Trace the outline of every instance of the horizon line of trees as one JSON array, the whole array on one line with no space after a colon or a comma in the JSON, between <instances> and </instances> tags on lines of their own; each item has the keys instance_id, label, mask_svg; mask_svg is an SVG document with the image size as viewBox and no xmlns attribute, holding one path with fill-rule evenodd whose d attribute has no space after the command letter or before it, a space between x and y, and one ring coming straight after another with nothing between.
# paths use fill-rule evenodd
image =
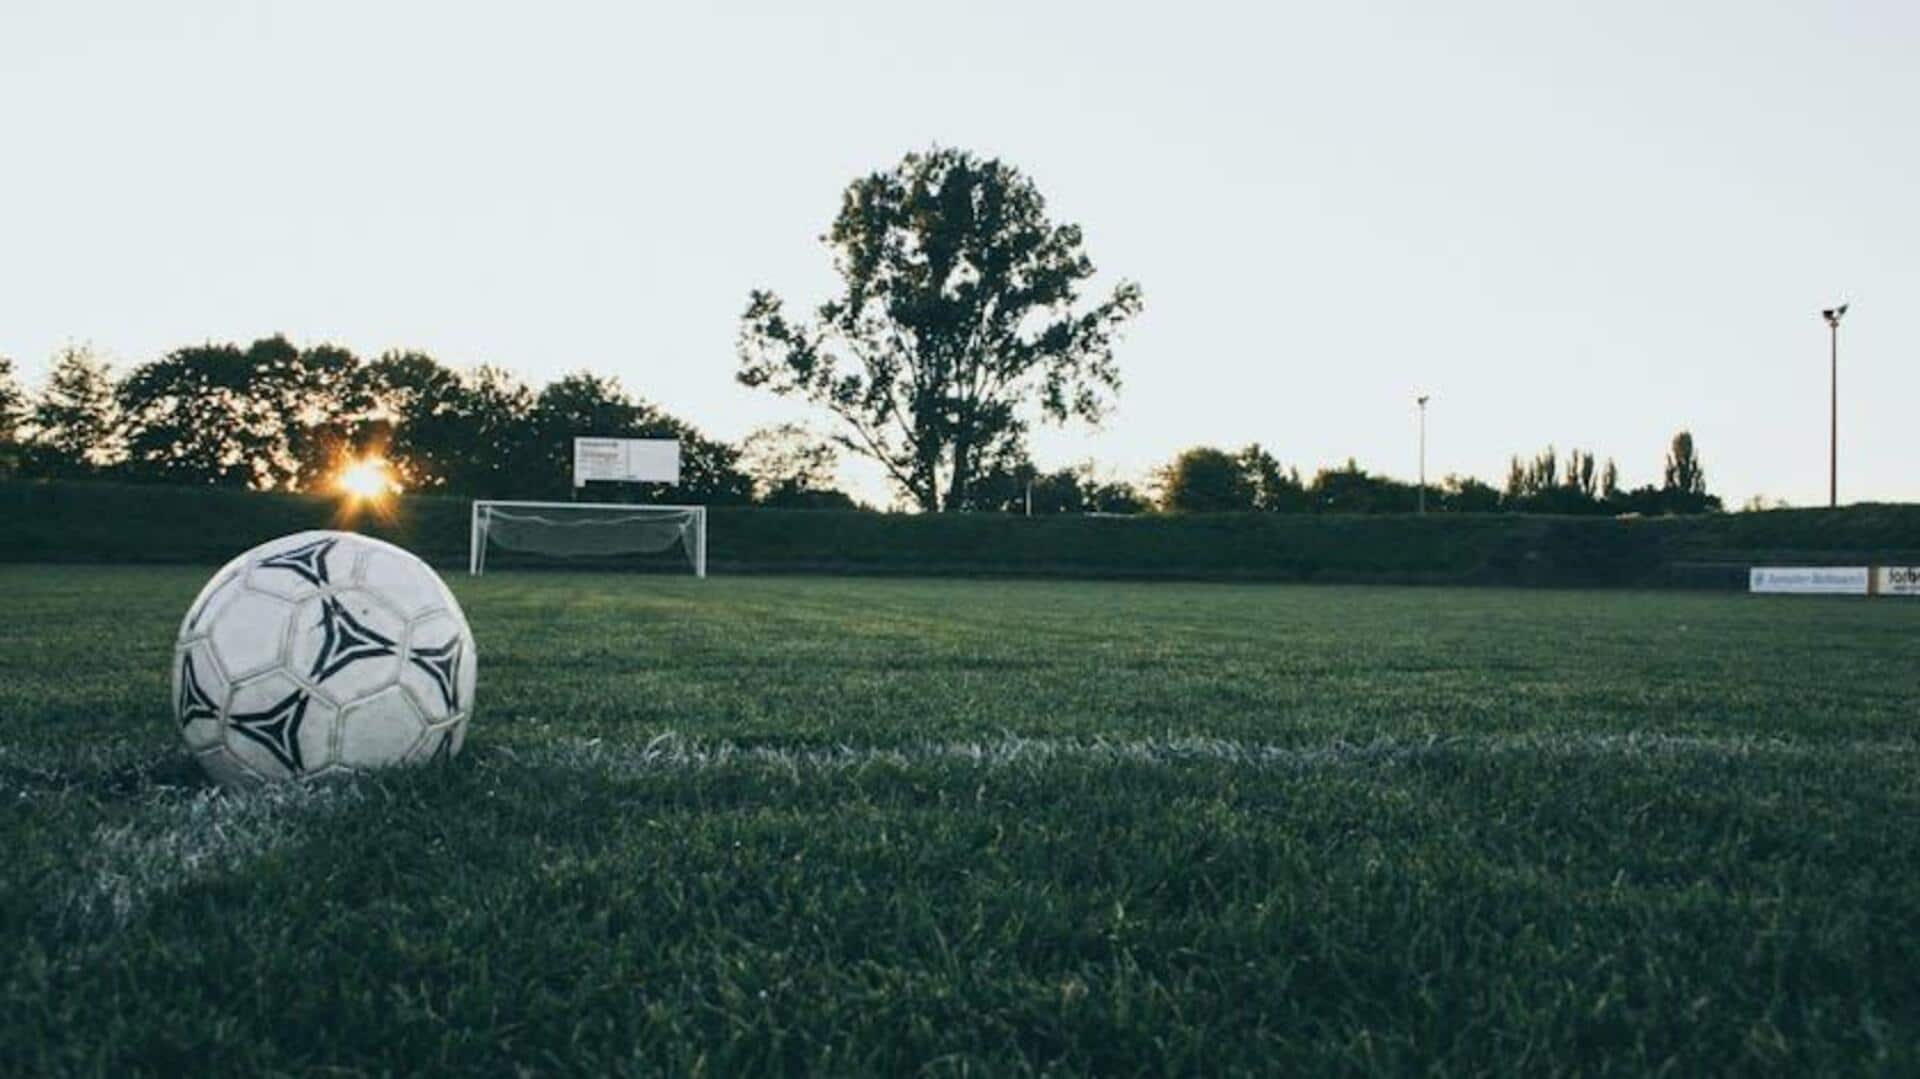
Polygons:
<instances>
[{"instance_id":1,"label":"horizon line of trees","mask_svg":"<svg viewBox=\"0 0 1920 1079\"><path fill-rule=\"evenodd\" d=\"M1707 491L1705 473L1690 433L1682 430L1669 442L1661 484L1625 489L1620 486L1618 468L1610 458L1602 465L1592 452L1575 449L1563 458L1552 445L1530 458L1512 457L1503 489L1469 476L1449 475L1425 488L1425 508L1430 512L1500 513L1505 512L1581 515L1659 515L1721 511L1722 501ZM1310 480L1303 480L1297 468L1285 468L1256 442L1232 453L1204 445L1186 450L1153 477L1156 506L1166 512L1413 513L1421 507L1421 486L1368 472L1350 457L1343 467L1319 469Z\"/></svg>"},{"instance_id":2,"label":"horizon line of trees","mask_svg":"<svg viewBox=\"0 0 1920 1079\"><path fill-rule=\"evenodd\" d=\"M756 432L738 446L705 436L698 428L625 391L618 380L578 370L535 389L496 365L456 370L419 351L393 350L368 361L328 343L301 349L277 334L245 346L211 342L179 348L121 374L84 345L59 350L38 393L24 392L8 360L0 356L0 476L52 479L87 478L309 492L328 490L343 462L371 455L385 459L404 490L497 497L566 498L571 494L572 437L579 435L673 438L681 442L682 474L679 486L638 485L620 494L649 501L674 497L714 504L747 503L851 507L851 498L829 487L838 461L832 446L805 443L805 430L791 426Z\"/></svg>"},{"instance_id":3,"label":"horizon line of trees","mask_svg":"<svg viewBox=\"0 0 1920 1079\"><path fill-rule=\"evenodd\" d=\"M797 424L764 428L731 445L629 393L614 379L578 370L535 390L497 365L456 370L419 351L388 351L369 361L333 344L300 348L278 334L246 345L207 343L179 348L119 375L87 346L59 350L38 393L25 392L6 357L0 357L0 477L90 478L303 491L326 490L343 461L372 454L385 458L406 490L491 497L566 498L571 494L571 439L577 435L678 438L682 443L683 481L677 488L647 484L621 494L645 501L681 500L810 508L865 508L835 486L840 449ZM1020 438L980 468L953 508L974 512L1135 514L1146 512L1409 513L1421 504L1418 485L1367 472L1352 459L1304 479L1256 442L1232 453L1208 445L1191 448L1154 473L1146 488L1100 476L1092 463L1046 471L1034 467ZM1449 475L1426 489L1426 509L1435 512L1595 514L1673 514L1719 511L1689 432L1681 431L1669 444L1661 484L1622 489L1616 464L1580 449L1513 457L1502 489L1473 477Z\"/></svg>"}]
</instances>

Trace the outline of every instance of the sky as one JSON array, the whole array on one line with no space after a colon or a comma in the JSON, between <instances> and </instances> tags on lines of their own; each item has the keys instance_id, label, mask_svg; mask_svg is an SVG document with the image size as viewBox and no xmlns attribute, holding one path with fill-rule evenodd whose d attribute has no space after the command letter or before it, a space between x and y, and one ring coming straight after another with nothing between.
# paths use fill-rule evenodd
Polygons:
<instances>
[{"instance_id":1,"label":"sky","mask_svg":"<svg viewBox=\"0 0 1920 1079\"><path fill-rule=\"evenodd\" d=\"M1919 500L1920 301L1920 4L1901 2L1129 3L99 3L0 1L0 347L33 382L63 343L89 343L125 368L185 344L284 333L298 343L422 349L453 365L502 364L534 383L587 367L723 439L786 420L830 425L804 405L736 384L735 337L749 290L764 286L807 309L833 294L823 234L849 181L937 144L1002 158L1034 179L1055 219L1080 224L1101 285L1137 280L1147 305L1117 348L1124 388L1102 427L1040 428L1030 441L1043 468L1094 461L1103 475L1137 480L1187 446L1260 444L1304 473L1346 461L1411 481L1418 470L1417 395L1428 394L1427 475L1470 474L1500 484L1510 454L1579 447L1618 460L1624 484L1657 483L1668 438L1690 428L1715 494L1816 506L1827 499L1828 333L1819 309L1851 301L1840 344L1840 500ZM884 503L878 470L852 465L845 482Z\"/></svg>"}]
</instances>

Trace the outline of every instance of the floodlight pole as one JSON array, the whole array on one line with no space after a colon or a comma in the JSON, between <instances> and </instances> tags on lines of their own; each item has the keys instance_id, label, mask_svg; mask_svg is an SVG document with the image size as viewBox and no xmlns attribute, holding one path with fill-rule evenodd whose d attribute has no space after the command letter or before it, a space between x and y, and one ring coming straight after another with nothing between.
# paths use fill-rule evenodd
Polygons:
<instances>
[{"instance_id":1,"label":"floodlight pole","mask_svg":"<svg viewBox=\"0 0 1920 1079\"><path fill-rule=\"evenodd\" d=\"M1426 407L1429 400L1429 395L1421 395L1416 398L1419 410L1419 474L1418 497L1418 512L1424 515L1426 511L1425 448L1426 439L1425 432Z\"/></svg>"},{"instance_id":2,"label":"floodlight pole","mask_svg":"<svg viewBox=\"0 0 1920 1079\"><path fill-rule=\"evenodd\" d=\"M1830 453L1829 457L1830 487L1830 508L1837 508L1837 340L1839 323L1849 307L1846 303L1834 308L1823 310L1822 315L1830 327Z\"/></svg>"}]
</instances>

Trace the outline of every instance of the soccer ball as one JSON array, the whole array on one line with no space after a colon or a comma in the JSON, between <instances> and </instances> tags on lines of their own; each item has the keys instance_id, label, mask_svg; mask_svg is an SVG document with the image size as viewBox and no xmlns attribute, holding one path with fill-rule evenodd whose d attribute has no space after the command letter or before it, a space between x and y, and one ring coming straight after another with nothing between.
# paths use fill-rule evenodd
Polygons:
<instances>
[{"instance_id":1,"label":"soccer ball","mask_svg":"<svg viewBox=\"0 0 1920 1079\"><path fill-rule=\"evenodd\" d=\"M173 658L173 713L187 747L213 779L229 788L297 777L318 777L450 758L460 751L472 710L476 675L476 650L461 608L436 573L417 557L389 543L350 533L313 530L267 542L233 559L207 582L182 622Z\"/></svg>"}]
</instances>

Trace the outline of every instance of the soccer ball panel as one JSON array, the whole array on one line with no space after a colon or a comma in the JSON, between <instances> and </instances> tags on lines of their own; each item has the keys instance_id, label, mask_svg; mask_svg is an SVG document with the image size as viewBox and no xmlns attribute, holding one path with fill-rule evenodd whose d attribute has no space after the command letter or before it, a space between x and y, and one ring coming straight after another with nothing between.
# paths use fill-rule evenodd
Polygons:
<instances>
[{"instance_id":1,"label":"soccer ball panel","mask_svg":"<svg viewBox=\"0 0 1920 1079\"><path fill-rule=\"evenodd\" d=\"M173 669L173 691L174 715L189 748L196 751L220 744L222 731L224 706L228 695L228 682L206 641L196 641L176 651Z\"/></svg>"},{"instance_id":2,"label":"soccer ball panel","mask_svg":"<svg viewBox=\"0 0 1920 1079\"><path fill-rule=\"evenodd\" d=\"M327 766L333 759L337 711L331 703L319 697L281 670L236 685L228 703L224 744L227 750L259 774L275 778L301 775Z\"/></svg>"},{"instance_id":3,"label":"soccer ball panel","mask_svg":"<svg viewBox=\"0 0 1920 1079\"><path fill-rule=\"evenodd\" d=\"M429 729L415 748L408 763L421 764L446 761L457 755L464 739L466 720L464 715L436 725Z\"/></svg>"},{"instance_id":4,"label":"soccer ball panel","mask_svg":"<svg viewBox=\"0 0 1920 1079\"><path fill-rule=\"evenodd\" d=\"M391 685L399 675L406 624L370 590L358 589L319 595L301 605L295 624L294 639L288 655L288 667L331 699L345 705Z\"/></svg>"},{"instance_id":5,"label":"soccer ball panel","mask_svg":"<svg viewBox=\"0 0 1920 1079\"><path fill-rule=\"evenodd\" d=\"M347 707L341 715L340 763L352 768L374 768L393 765L406 761L421 739L428 725L409 695L397 686Z\"/></svg>"},{"instance_id":6,"label":"soccer ball panel","mask_svg":"<svg viewBox=\"0 0 1920 1079\"><path fill-rule=\"evenodd\" d=\"M289 605L272 597L242 589L216 613L209 625L208 633L215 653L225 671L236 681L273 669L281 663L293 610Z\"/></svg>"},{"instance_id":7,"label":"soccer ball panel","mask_svg":"<svg viewBox=\"0 0 1920 1079\"><path fill-rule=\"evenodd\" d=\"M203 634L221 605L239 589L245 573L244 556L229 562L206 583L190 606L182 623L179 636L183 640Z\"/></svg>"},{"instance_id":8,"label":"soccer ball panel","mask_svg":"<svg viewBox=\"0 0 1920 1079\"><path fill-rule=\"evenodd\" d=\"M438 577L415 557L399 549L384 544L379 546L370 545L361 564L359 581L362 586L384 597L403 617L411 619L444 605L442 595L443 589Z\"/></svg>"},{"instance_id":9,"label":"soccer ball panel","mask_svg":"<svg viewBox=\"0 0 1920 1079\"><path fill-rule=\"evenodd\" d=\"M250 553L251 561L247 577L248 588L289 600L303 599L331 586L350 584L356 550L351 537L345 534L328 532L306 532L272 542Z\"/></svg>"},{"instance_id":10,"label":"soccer ball panel","mask_svg":"<svg viewBox=\"0 0 1920 1079\"><path fill-rule=\"evenodd\" d=\"M472 678L463 678L462 670L471 669L471 642L454 614L439 610L410 628L408 658L400 673L401 684L414 696L424 714L437 723L461 711L472 698Z\"/></svg>"}]
</instances>

